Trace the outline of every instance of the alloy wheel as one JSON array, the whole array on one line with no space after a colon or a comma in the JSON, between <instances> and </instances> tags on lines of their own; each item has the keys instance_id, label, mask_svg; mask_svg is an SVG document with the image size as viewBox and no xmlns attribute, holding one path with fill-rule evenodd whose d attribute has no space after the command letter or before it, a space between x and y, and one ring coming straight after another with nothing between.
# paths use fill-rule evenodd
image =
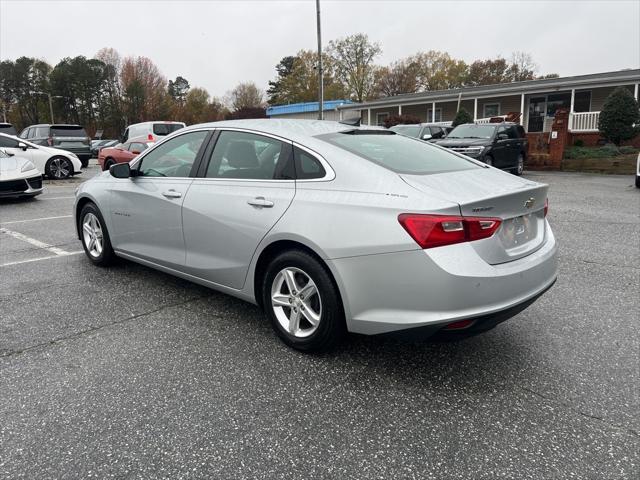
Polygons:
<instances>
[{"instance_id":1,"label":"alloy wheel","mask_svg":"<svg viewBox=\"0 0 640 480\"><path fill-rule=\"evenodd\" d=\"M102 228L99 219L92 213L87 213L84 218L82 227L84 243L89 254L94 258L98 258L102 253L104 245L104 240Z\"/></svg>"},{"instance_id":2,"label":"alloy wheel","mask_svg":"<svg viewBox=\"0 0 640 480\"><path fill-rule=\"evenodd\" d=\"M524 158L522 154L521 153L518 157L517 162L518 160L517 167L517 174L521 176L524 170Z\"/></svg>"},{"instance_id":3,"label":"alloy wheel","mask_svg":"<svg viewBox=\"0 0 640 480\"><path fill-rule=\"evenodd\" d=\"M310 336L317 330L322 318L322 303L319 291L315 283L310 276L300 269L291 266L280 271L275 277L272 285L271 296L272 308L281 327L292 336L303 338Z\"/></svg>"},{"instance_id":4,"label":"alloy wheel","mask_svg":"<svg viewBox=\"0 0 640 480\"><path fill-rule=\"evenodd\" d=\"M70 175L70 171L69 160L62 158L54 158L51 162L50 169L53 175L57 179L66 179Z\"/></svg>"}]
</instances>

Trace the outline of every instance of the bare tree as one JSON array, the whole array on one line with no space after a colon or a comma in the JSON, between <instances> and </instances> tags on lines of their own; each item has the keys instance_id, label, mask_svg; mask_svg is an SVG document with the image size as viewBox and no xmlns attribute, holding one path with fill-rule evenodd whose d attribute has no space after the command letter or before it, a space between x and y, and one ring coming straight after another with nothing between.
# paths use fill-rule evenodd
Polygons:
<instances>
[{"instance_id":1,"label":"bare tree","mask_svg":"<svg viewBox=\"0 0 640 480\"><path fill-rule=\"evenodd\" d=\"M375 59L381 54L382 50L378 43L371 43L366 34L359 33L338 40L334 40L329 43L328 53L334 59L337 79L343 84L345 92L353 99L358 102L362 102L372 95L375 82Z\"/></svg>"},{"instance_id":2,"label":"bare tree","mask_svg":"<svg viewBox=\"0 0 640 480\"><path fill-rule=\"evenodd\" d=\"M538 66L534 61L532 55L528 53L520 51L512 52L508 74L511 81L521 81L534 79L538 70Z\"/></svg>"},{"instance_id":3,"label":"bare tree","mask_svg":"<svg viewBox=\"0 0 640 480\"><path fill-rule=\"evenodd\" d=\"M238 84L234 89L227 93L225 100L229 109L233 111L237 111L246 108L262 108L264 105L264 92L258 88L256 84L252 82L244 82Z\"/></svg>"}]
</instances>

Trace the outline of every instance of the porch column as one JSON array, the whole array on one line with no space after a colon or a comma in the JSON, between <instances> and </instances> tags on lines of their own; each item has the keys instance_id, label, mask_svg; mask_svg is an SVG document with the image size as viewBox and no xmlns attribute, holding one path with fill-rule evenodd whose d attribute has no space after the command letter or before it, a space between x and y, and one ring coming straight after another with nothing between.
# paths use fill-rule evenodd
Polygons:
<instances>
[{"instance_id":1,"label":"porch column","mask_svg":"<svg viewBox=\"0 0 640 480\"><path fill-rule=\"evenodd\" d=\"M367 125L371 125L371 110L370 108L366 111L368 112L367 121Z\"/></svg>"},{"instance_id":2,"label":"porch column","mask_svg":"<svg viewBox=\"0 0 640 480\"><path fill-rule=\"evenodd\" d=\"M473 120L476 121L477 119L478 100L477 98L476 98L474 98L474 107Z\"/></svg>"},{"instance_id":3,"label":"porch column","mask_svg":"<svg viewBox=\"0 0 640 480\"><path fill-rule=\"evenodd\" d=\"M340 108L339 113L339 120L342 121L343 119L343 112Z\"/></svg>"},{"instance_id":4,"label":"porch column","mask_svg":"<svg viewBox=\"0 0 640 480\"><path fill-rule=\"evenodd\" d=\"M435 113L436 103L434 102L432 102L432 123L435 123L436 114Z\"/></svg>"},{"instance_id":5,"label":"porch column","mask_svg":"<svg viewBox=\"0 0 640 480\"><path fill-rule=\"evenodd\" d=\"M398 105L398 115L400 115L401 117L402 113L402 105Z\"/></svg>"},{"instance_id":6,"label":"porch column","mask_svg":"<svg viewBox=\"0 0 640 480\"><path fill-rule=\"evenodd\" d=\"M520 115L521 113L520 120L520 125L524 126L524 114L525 100L525 96L524 92L521 96Z\"/></svg>"},{"instance_id":7,"label":"porch column","mask_svg":"<svg viewBox=\"0 0 640 480\"><path fill-rule=\"evenodd\" d=\"M573 115L574 111L575 93L575 89L574 87L571 91L570 109L569 114L569 120L568 118L569 124L568 126L570 131L573 127Z\"/></svg>"},{"instance_id":8,"label":"porch column","mask_svg":"<svg viewBox=\"0 0 640 480\"><path fill-rule=\"evenodd\" d=\"M639 84L635 84L634 89L634 96L637 102L639 99Z\"/></svg>"}]
</instances>

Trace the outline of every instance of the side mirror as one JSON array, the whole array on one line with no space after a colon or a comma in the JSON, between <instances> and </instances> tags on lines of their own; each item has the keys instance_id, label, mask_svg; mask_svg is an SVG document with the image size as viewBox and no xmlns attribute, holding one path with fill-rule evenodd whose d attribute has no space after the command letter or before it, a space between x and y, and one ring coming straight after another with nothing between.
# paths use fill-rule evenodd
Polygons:
<instances>
[{"instance_id":1,"label":"side mirror","mask_svg":"<svg viewBox=\"0 0 640 480\"><path fill-rule=\"evenodd\" d=\"M131 175L131 171L129 163L118 163L110 166L109 171L111 175L116 178L129 178Z\"/></svg>"},{"instance_id":2,"label":"side mirror","mask_svg":"<svg viewBox=\"0 0 640 480\"><path fill-rule=\"evenodd\" d=\"M20 148L24 151L26 151L28 148L27 144L26 144L23 142L18 142L18 148Z\"/></svg>"},{"instance_id":3,"label":"side mirror","mask_svg":"<svg viewBox=\"0 0 640 480\"><path fill-rule=\"evenodd\" d=\"M504 140L508 139L508 135L505 133L499 133L496 138L498 139L496 140Z\"/></svg>"},{"instance_id":4,"label":"side mirror","mask_svg":"<svg viewBox=\"0 0 640 480\"><path fill-rule=\"evenodd\" d=\"M423 135L422 139L425 140L429 140L433 137L432 136L431 134L427 134Z\"/></svg>"}]
</instances>

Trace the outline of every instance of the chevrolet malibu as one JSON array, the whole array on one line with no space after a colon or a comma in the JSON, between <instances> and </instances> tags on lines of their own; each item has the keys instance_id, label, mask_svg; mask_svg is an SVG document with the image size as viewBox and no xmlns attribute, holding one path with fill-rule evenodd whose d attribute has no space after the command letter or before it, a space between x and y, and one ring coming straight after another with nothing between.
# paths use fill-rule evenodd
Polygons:
<instances>
[{"instance_id":1,"label":"chevrolet malibu","mask_svg":"<svg viewBox=\"0 0 640 480\"><path fill-rule=\"evenodd\" d=\"M181 129L142 153L133 162L117 164L79 187L74 207L78 236L91 263L106 267L119 256L260 305L280 338L290 346L304 351L328 349L348 333L462 338L485 331L525 309L554 284L557 274L555 238L547 221L547 185L519 178L455 152L389 131L334 122L268 119L208 123Z\"/></svg>"}]
</instances>

